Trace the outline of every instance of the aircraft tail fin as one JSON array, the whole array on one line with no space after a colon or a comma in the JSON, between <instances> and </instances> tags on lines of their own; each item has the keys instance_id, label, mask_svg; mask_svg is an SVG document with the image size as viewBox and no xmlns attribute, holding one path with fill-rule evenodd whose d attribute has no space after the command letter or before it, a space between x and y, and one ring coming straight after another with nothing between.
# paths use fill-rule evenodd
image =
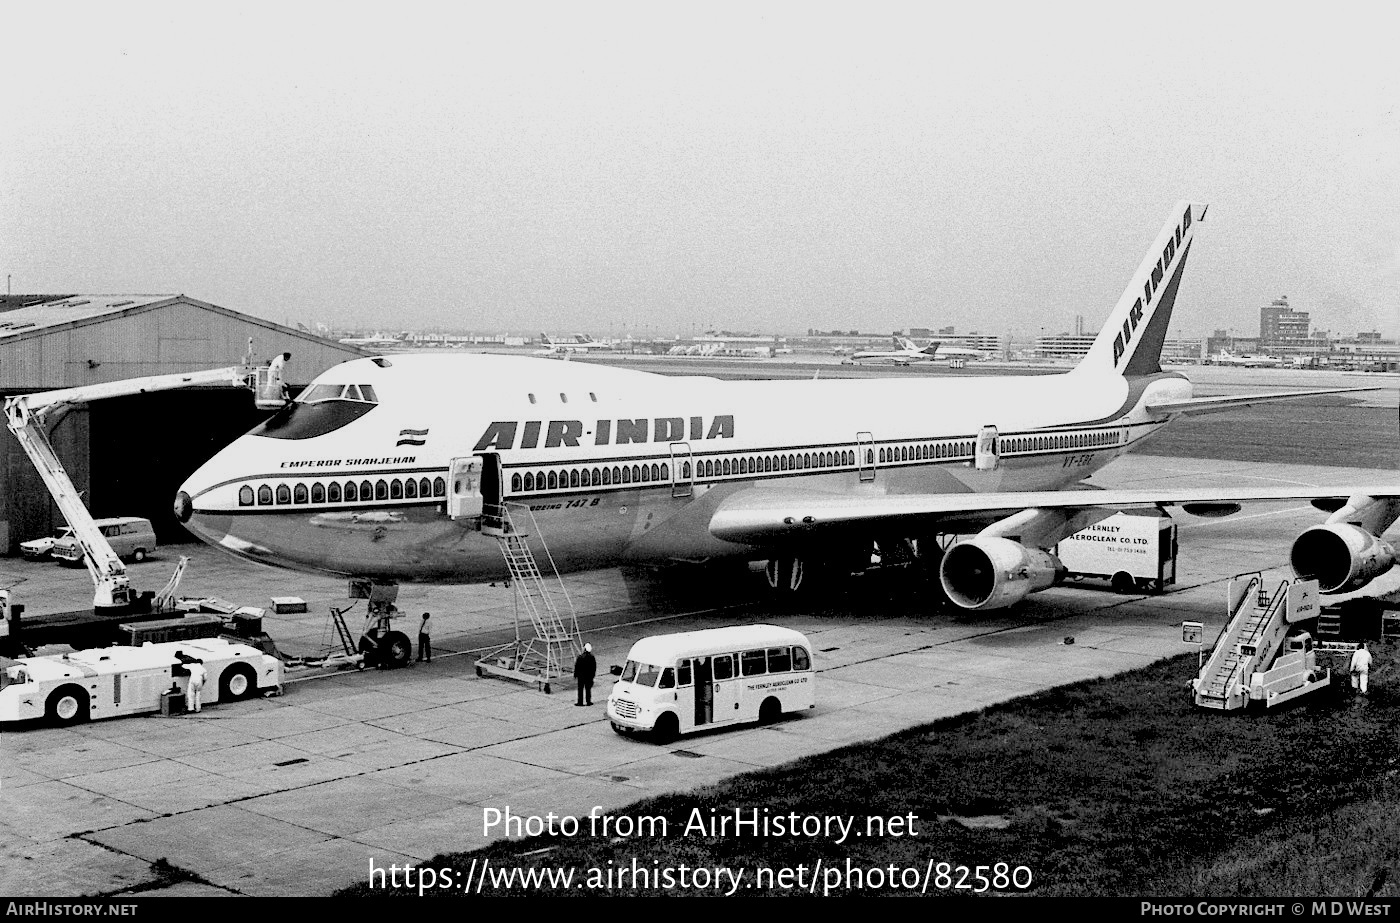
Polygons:
<instances>
[{"instance_id":1,"label":"aircraft tail fin","mask_svg":"<svg viewBox=\"0 0 1400 923\"><path fill-rule=\"evenodd\" d=\"M1208 205L1182 201L1177 204L1087 354L1076 367L1075 372L1112 373L1127 376L1149 375L1160 371L1160 355L1196 226L1204 219Z\"/></svg>"},{"instance_id":2,"label":"aircraft tail fin","mask_svg":"<svg viewBox=\"0 0 1400 923\"><path fill-rule=\"evenodd\" d=\"M921 352L931 357L935 357L940 346L941 345L939 341L932 341L924 347Z\"/></svg>"}]
</instances>

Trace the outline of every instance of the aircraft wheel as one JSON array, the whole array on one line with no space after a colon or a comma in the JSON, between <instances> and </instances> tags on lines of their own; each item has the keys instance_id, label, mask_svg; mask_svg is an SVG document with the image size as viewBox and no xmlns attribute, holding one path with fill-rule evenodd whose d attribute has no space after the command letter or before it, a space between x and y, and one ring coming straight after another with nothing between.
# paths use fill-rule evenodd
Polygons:
<instances>
[{"instance_id":1,"label":"aircraft wheel","mask_svg":"<svg viewBox=\"0 0 1400 923\"><path fill-rule=\"evenodd\" d=\"M90 704L88 694L78 686L66 685L54 691L49 697L46 704L46 715L51 723L60 726L69 726L87 721L90 713Z\"/></svg>"},{"instance_id":2,"label":"aircraft wheel","mask_svg":"<svg viewBox=\"0 0 1400 923\"><path fill-rule=\"evenodd\" d=\"M386 633L380 643L381 649L380 653L386 667L395 668L405 667L412 661L412 643L406 634L396 631Z\"/></svg>"}]
</instances>

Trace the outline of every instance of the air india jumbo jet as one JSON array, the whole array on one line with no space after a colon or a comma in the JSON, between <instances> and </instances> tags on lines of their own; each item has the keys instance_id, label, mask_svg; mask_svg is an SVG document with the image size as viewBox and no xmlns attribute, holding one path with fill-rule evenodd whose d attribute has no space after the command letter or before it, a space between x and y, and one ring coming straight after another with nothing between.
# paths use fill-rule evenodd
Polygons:
<instances>
[{"instance_id":1,"label":"air india jumbo jet","mask_svg":"<svg viewBox=\"0 0 1400 923\"><path fill-rule=\"evenodd\" d=\"M1219 511L1249 500L1315 499L1333 515L1295 540L1291 562L1301 575L1318 577L1327 593L1359 588L1395 564L1395 549L1380 537L1400 515L1400 484L1314 489L1093 490L1079 483L1180 416L1320 391L1196 398L1185 376L1160 369L1159 355L1204 206L1182 203L1176 206L1085 358L1067 374L1033 377L730 381L498 355L404 355L351 360L322 374L290 404L214 457L189 478L176 498L176 516L203 540L245 558L293 569L379 581L484 582L507 576L498 538L499 509L531 510L531 542L543 538L561 572L622 565L734 559L766 560L773 587L792 592L869 554L873 542L905 541L925 557L951 602L970 610L1008 606L1057 581L1064 570L1050 549L1060 540L1120 510L1196 504Z\"/></svg>"}]
</instances>

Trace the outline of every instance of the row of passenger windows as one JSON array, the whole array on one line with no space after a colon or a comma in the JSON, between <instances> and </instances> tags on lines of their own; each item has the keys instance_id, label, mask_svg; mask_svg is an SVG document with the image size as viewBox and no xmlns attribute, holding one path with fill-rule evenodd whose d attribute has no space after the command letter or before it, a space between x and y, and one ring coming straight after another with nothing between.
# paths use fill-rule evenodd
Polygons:
<instances>
[{"instance_id":1,"label":"row of passenger windows","mask_svg":"<svg viewBox=\"0 0 1400 923\"><path fill-rule=\"evenodd\" d=\"M878 451L880 463L969 457L972 453L973 443L968 440L950 443L928 443L896 447L882 448Z\"/></svg>"},{"instance_id":2,"label":"row of passenger windows","mask_svg":"<svg viewBox=\"0 0 1400 923\"><path fill-rule=\"evenodd\" d=\"M1002 451L1009 452L1037 451L1063 449L1092 448L1118 444L1122 439L1122 431L1114 430L1022 437L1004 437L1000 439Z\"/></svg>"},{"instance_id":3,"label":"row of passenger windows","mask_svg":"<svg viewBox=\"0 0 1400 923\"><path fill-rule=\"evenodd\" d=\"M810 654L801 646L784 646L715 655L710 658L713 681L729 680L738 676L748 677L759 675L811 670ZM688 658L679 661L675 667L649 664L628 660L620 679L644 686L662 688L690 687L693 682L693 661Z\"/></svg>"},{"instance_id":4,"label":"row of passenger windows","mask_svg":"<svg viewBox=\"0 0 1400 923\"><path fill-rule=\"evenodd\" d=\"M679 472L681 481L785 471L850 466L855 463L855 451L841 451L796 453L780 455L744 456L716 459L706 459L695 462L682 461ZM511 478L511 493L670 480L670 465L652 463L640 465L569 469L516 473Z\"/></svg>"},{"instance_id":5,"label":"row of passenger windows","mask_svg":"<svg viewBox=\"0 0 1400 923\"><path fill-rule=\"evenodd\" d=\"M426 498L446 496L444 478L426 479L389 479L353 481L270 486L243 486L239 493L239 506L291 505ZM682 481L787 471L851 467L857 462L853 449L699 460L681 462L680 477ZM511 493L668 481L672 475L668 463L543 470L511 474ZM1026 437L1001 437L1002 452L1094 447L1117 444L1121 439L1121 431L1098 431L1094 432ZM878 463L885 463L970 457L974 445L969 440L879 448ZM866 465L876 462L874 450L866 448Z\"/></svg>"},{"instance_id":6,"label":"row of passenger windows","mask_svg":"<svg viewBox=\"0 0 1400 923\"><path fill-rule=\"evenodd\" d=\"M420 479L387 479L337 482L339 481L286 484L279 484L275 488L267 484L259 485L256 490L250 485L241 486L239 493L239 506L267 505L314 504L442 497L446 495L446 480L440 476L430 480L425 477Z\"/></svg>"},{"instance_id":7,"label":"row of passenger windows","mask_svg":"<svg viewBox=\"0 0 1400 923\"><path fill-rule=\"evenodd\" d=\"M511 480L511 493L563 489L574 487L608 486L615 484L646 483L656 481L667 481L670 477L670 466L665 463L640 465L568 469L519 473L513 474Z\"/></svg>"}]
</instances>

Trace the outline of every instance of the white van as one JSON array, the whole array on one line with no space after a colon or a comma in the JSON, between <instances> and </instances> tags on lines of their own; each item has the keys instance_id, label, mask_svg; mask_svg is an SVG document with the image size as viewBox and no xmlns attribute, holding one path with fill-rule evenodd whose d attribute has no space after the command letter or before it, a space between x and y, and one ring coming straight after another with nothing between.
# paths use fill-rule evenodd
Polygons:
<instances>
[{"instance_id":1,"label":"white van","mask_svg":"<svg viewBox=\"0 0 1400 923\"><path fill-rule=\"evenodd\" d=\"M93 520L114 551L121 558L140 562L157 549L156 535L149 519L137 517L120 517ZM51 550L52 558L65 563L83 563L82 545L72 535L56 540Z\"/></svg>"},{"instance_id":2,"label":"white van","mask_svg":"<svg viewBox=\"0 0 1400 923\"><path fill-rule=\"evenodd\" d=\"M648 637L632 645L625 667L612 669L621 676L609 695L606 712L614 730L623 734L650 732L660 741L707 728L740 723L776 721L783 713L814 707L815 676L810 645L799 631L768 625L753 625L712 629Z\"/></svg>"}]
</instances>

